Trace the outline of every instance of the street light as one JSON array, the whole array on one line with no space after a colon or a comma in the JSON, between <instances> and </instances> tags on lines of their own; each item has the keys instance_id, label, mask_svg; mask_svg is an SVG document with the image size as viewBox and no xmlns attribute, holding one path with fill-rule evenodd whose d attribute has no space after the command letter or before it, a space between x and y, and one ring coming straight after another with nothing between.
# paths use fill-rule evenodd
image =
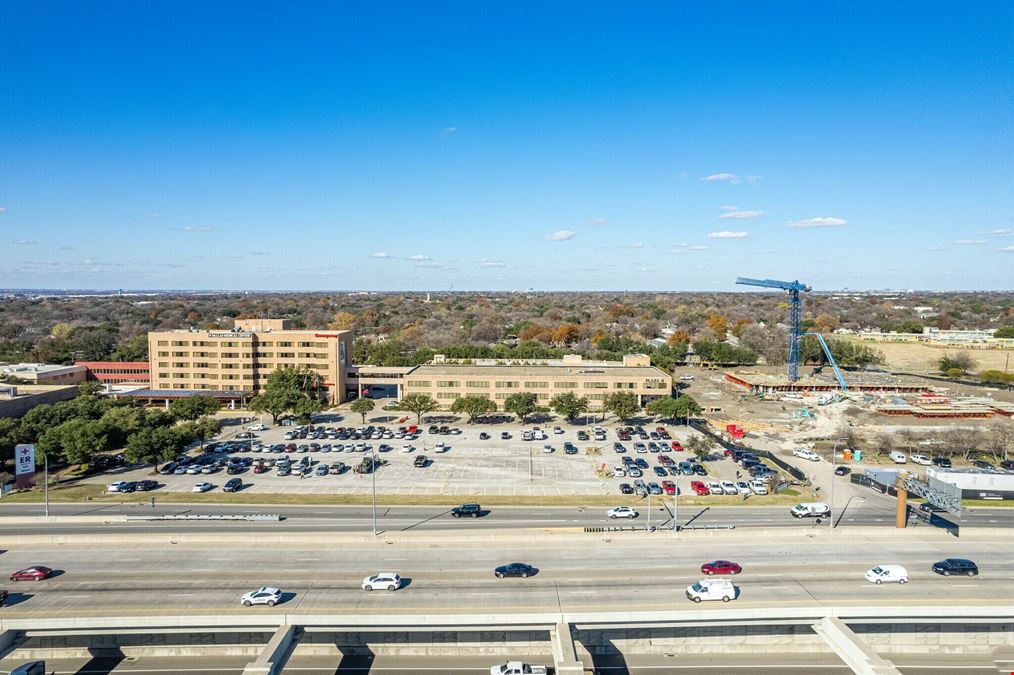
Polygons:
<instances>
[{"instance_id":1,"label":"street light","mask_svg":"<svg viewBox=\"0 0 1014 675\"><path fill-rule=\"evenodd\" d=\"M845 439L836 439L833 447L831 461L832 466L831 487L831 493L830 502L831 514L828 519L829 521L829 527L833 532L834 526L834 507L836 468L837 468L836 459L836 453L838 444L847 440Z\"/></svg>"},{"instance_id":2,"label":"street light","mask_svg":"<svg viewBox=\"0 0 1014 675\"><path fill-rule=\"evenodd\" d=\"M675 485L674 501L673 518L673 533L675 534L677 531L678 502L679 492L678 476L676 476L674 481Z\"/></svg>"},{"instance_id":3,"label":"street light","mask_svg":"<svg viewBox=\"0 0 1014 675\"><path fill-rule=\"evenodd\" d=\"M44 475L45 515L48 519L49 515L48 483L48 457L44 450L39 449L43 456L44 460Z\"/></svg>"},{"instance_id":4,"label":"street light","mask_svg":"<svg viewBox=\"0 0 1014 675\"><path fill-rule=\"evenodd\" d=\"M376 536L377 532L376 491L376 484L375 480L376 472L376 450L371 443L371 469L372 495L372 509L373 535Z\"/></svg>"}]
</instances>

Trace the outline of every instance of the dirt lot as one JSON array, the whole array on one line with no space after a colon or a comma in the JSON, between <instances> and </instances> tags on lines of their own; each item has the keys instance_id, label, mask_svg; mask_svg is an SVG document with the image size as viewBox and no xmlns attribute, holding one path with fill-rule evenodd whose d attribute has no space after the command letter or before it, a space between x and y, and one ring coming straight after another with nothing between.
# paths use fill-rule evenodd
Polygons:
<instances>
[{"instance_id":1,"label":"dirt lot","mask_svg":"<svg viewBox=\"0 0 1014 675\"><path fill-rule=\"evenodd\" d=\"M1012 352L999 350L963 349L952 347L941 347L918 343L876 343L864 341L858 341L865 345L878 349L884 354L887 364L890 368L904 371L938 374L937 362L945 353L956 354L961 353L970 355L976 365L974 369L977 372L994 369L1003 371Z\"/></svg>"}]
</instances>

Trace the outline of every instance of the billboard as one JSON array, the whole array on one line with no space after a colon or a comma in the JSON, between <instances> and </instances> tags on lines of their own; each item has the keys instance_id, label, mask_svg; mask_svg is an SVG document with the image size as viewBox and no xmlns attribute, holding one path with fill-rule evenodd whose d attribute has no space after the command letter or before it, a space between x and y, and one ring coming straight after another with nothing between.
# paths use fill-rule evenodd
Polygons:
<instances>
[{"instance_id":1,"label":"billboard","mask_svg":"<svg viewBox=\"0 0 1014 675\"><path fill-rule=\"evenodd\" d=\"M18 444L15 449L15 454L16 476L31 474L35 472L35 444Z\"/></svg>"}]
</instances>

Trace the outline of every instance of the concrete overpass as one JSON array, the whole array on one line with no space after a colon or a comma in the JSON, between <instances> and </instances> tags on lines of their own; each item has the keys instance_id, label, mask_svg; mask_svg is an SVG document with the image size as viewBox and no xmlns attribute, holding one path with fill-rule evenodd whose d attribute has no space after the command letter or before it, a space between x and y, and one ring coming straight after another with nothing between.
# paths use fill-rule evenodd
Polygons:
<instances>
[{"instance_id":1,"label":"concrete overpass","mask_svg":"<svg viewBox=\"0 0 1014 675\"><path fill-rule=\"evenodd\" d=\"M27 658L57 658L78 652L96 656L105 650L144 656L244 654L250 657L243 671L246 675L280 674L293 654L352 654L365 650L375 654L425 655L463 653L488 654L490 663L526 655L550 654L557 675L581 675L594 669L597 657L614 653L694 654L736 651L755 654L762 661L764 652L831 651L854 673L877 675L899 673L891 658L907 653L941 654L1002 652L1014 649L1014 606L908 606L902 609L886 606L814 606L802 607L696 609L662 612L655 611L445 615L324 615L251 611L248 615L96 616L0 619L0 655Z\"/></svg>"}]
</instances>

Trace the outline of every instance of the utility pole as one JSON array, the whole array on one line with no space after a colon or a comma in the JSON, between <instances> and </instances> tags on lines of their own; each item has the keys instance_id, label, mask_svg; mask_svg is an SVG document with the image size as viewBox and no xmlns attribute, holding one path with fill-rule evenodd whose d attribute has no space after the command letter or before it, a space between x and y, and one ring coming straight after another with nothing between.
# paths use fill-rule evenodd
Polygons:
<instances>
[{"instance_id":1,"label":"utility pole","mask_svg":"<svg viewBox=\"0 0 1014 675\"><path fill-rule=\"evenodd\" d=\"M680 490L677 476L674 482L676 486L674 497L673 522L673 528L672 528L674 535L678 530L677 524L678 508L678 499Z\"/></svg>"},{"instance_id":2,"label":"utility pole","mask_svg":"<svg viewBox=\"0 0 1014 675\"><path fill-rule=\"evenodd\" d=\"M376 499L376 484L375 480L376 472L376 452L371 443L371 469L372 491L372 511L373 531L373 535L377 536L377 522Z\"/></svg>"},{"instance_id":3,"label":"utility pole","mask_svg":"<svg viewBox=\"0 0 1014 675\"><path fill-rule=\"evenodd\" d=\"M648 499L648 519L647 524L649 533L651 529L651 492L649 488L647 495Z\"/></svg>"},{"instance_id":4,"label":"utility pole","mask_svg":"<svg viewBox=\"0 0 1014 675\"><path fill-rule=\"evenodd\" d=\"M44 484L45 506L45 515L48 519L49 515L48 480L48 457L45 451L39 450L42 452L44 460Z\"/></svg>"}]
</instances>

